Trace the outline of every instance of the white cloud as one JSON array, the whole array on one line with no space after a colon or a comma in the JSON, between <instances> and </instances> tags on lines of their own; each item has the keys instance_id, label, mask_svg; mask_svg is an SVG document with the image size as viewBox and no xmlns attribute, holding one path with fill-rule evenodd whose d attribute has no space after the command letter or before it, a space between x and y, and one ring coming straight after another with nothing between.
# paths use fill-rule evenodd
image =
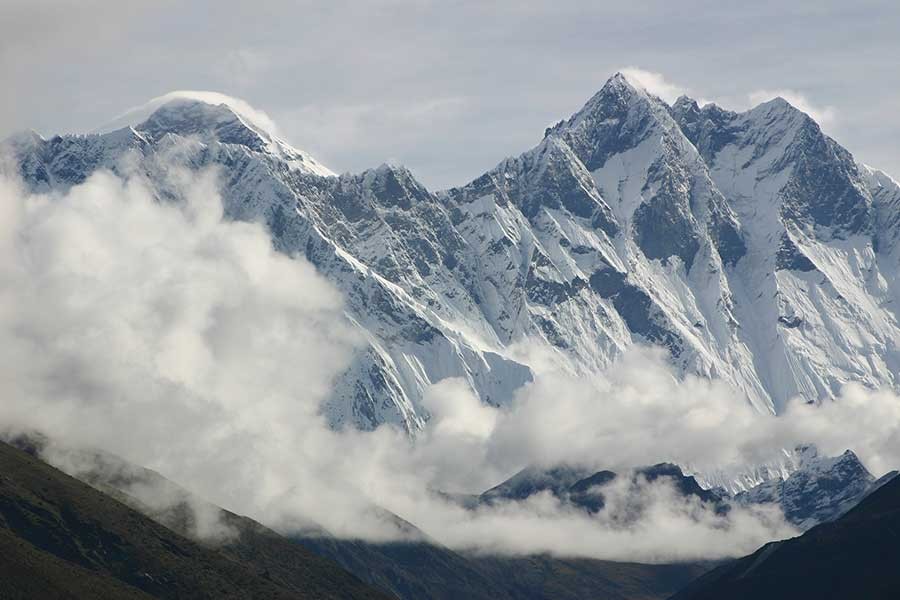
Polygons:
<instances>
[{"instance_id":1,"label":"white cloud","mask_svg":"<svg viewBox=\"0 0 900 600\"><path fill-rule=\"evenodd\" d=\"M428 504L428 513L417 517L427 522L432 531L439 531L439 540L453 548L508 554L551 553L555 555L649 562L667 562L739 555L751 552L767 541L797 534L774 508L734 509L726 516L719 515L695 498L682 496L664 478L651 483L639 480L635 485L626 477L619 477L603 489L605 508L594 516L564 504L549 493L536 494L523 501L503 503L470 511L447 505Z\"/></svg>"},{"instance_id":2,"label":"white cloud","mask_svg":"<svg viewBox=\"0 0 900 600\"><path fill-rule=\"evenodd\" d=\"M343 317L340 294L305 261L275 253L268 233L260 225L223 220L214 172L180 178L173 167L171 186L181 194L181 204L157 202L153 189L138 176L123 179L101 171L63 195L29 195L4 178L0 183L3 257L0 261L0 379L5 400L0 407L0 424L42 431L76 445L97 446L164 473L223 504L251 511L267 505L291 481L294 461L303 462L305 429L320 428L319 404L330 392L333 378L347 363L356 339Z\"/></svg>"},{"instance_id":3,"label":"white cloud","mask_svg":"<svg viewBox=\"0 0 900 600\"><path fill-rule=\"evenodd\" d=\"M824 127L832 125L837 120L837 110L831 106L819 106L814 104L803 94L799 92L787 89L770 90L762 89L750 93L748 97L750 104L754 106L775 98L781 97L795 107L808 115L820 125Z\"/></svg>"}]
</instances>

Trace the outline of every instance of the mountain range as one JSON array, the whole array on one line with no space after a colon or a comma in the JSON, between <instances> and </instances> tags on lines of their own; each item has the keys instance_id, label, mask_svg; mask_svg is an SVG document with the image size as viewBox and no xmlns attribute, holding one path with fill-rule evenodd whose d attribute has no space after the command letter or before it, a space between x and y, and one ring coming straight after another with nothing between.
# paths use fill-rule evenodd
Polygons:
<instances>
[{"instance_id":1,"label":"mountain range","mask_svg":"<svg viewBox=\"0 0 900 600\"><path fill-rule=\"evenodd\" d=\"M534 367L515 350L526 343L543 347L565 369L576 374L605 368L634 343L662 345L677 372L721 379L737 387L759 411L779 414L793 397L816 403L835 397L847 382L892 389L900 387L900 327L897 310L900 293L900 186L886 174L859 163L808 116L779 97L741 113L682 97L671 106L617 73L575 115L548 128L537 146L459 187L432 193L405 168L387 164L362 173L336 175L303 151L297 150L232 106L182 98L165 103L141 121L103 134L42 137L30 131L3 142L27 186L34 191L59 190L82 182L96 169L138 169L153 183L159 198L169 197L164 173L172 164L198 170L212 165L221 169L222 196L228 218L264 221L278 250L305 257L344 294L347 320L366 339L323 408L331 424L370 429L389 422L415 435L430 417L421 400L428 385L447 377L461 377L484 403L502 407L534 374Z\"/></svg>"},{"instance_id":2,"label":"mountain range","mask_svg":"<svg viewBox=\"0 0 900 600\"><path fill-rule=\"evenodd\" d=\"M604 509L604 487L623 477L634 487L639 481L652 482L661 479L667 481L684 497L690 497L708 505L718 514L727 514L732 506L778 505L788 522L800 531L805 531L817 525L837 519L898 474L894 470L876 479L850 449L836 457L821 456L815 447L805 446L795 450L794 462L790 464L790 472L782 477L773 477L736 493L721 487L708 487L676 465L668 463L639 467L624 473L602 470L598 472L565 466L546 468L528 467L478 496L455 497L463 506L472 507L522 500L547 491L563 503L594 513ZM631 493L637 499L637 492Z\"/></svg>"}]
</instances>

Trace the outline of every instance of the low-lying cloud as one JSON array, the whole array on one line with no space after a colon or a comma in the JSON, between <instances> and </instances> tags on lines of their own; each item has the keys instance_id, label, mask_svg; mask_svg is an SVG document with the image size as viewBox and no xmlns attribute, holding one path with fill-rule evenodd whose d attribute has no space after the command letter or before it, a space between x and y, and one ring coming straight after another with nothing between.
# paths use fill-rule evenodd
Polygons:
<instances>
[{"instance_id":1,"label":"low-lying cloud","mask_svg":"<svg viewBox=\"0 0 900 600\"><path fill-rule=\"evenodd\" d=\"M892 394L849 386L840 399L819 408L794 402L780 418L756 413L739 393L719 382L674 376L660 351L637 347L604 372L573 377L535 361L536 382L522 388L509 408L484 407L463 381L450 379L432 385L423 403L433 417L415 441L387 425L371 432L330 429L318 411L360 340L343 312L340 294L302 258L277 254L263 225L224 220L214 172L186 173L172 168L166 191L176 191L177 201L158 201L152 185L137 173L122 177L101 171L63 193L31 194L9 177L0 181L0 423L8 432L39 430L70 445L97 447L157 471L215 503L277 527L314 523L337 535L383 541L403 536L379 507L410 521L437 541L455 548L508 553L552 552L558 554L647 561L720 557L748 552L767 540L794 533L775 510L736 508L724 516L694 499L681 497L664 482L642 483L636 490L606 489L607 509L591 516L543 493L523 501L465 509L440 492L481 492L526 466L565 463L590 468L620 470L669 460L701 470L754 464L798 443L814 443L830 454L852 447L877 474L897 465L900 454L900 401ZM641 508L638 519L617 518L637 502ZM540 351L521 352L536 361Z\"/></svg>"}]
</instances>

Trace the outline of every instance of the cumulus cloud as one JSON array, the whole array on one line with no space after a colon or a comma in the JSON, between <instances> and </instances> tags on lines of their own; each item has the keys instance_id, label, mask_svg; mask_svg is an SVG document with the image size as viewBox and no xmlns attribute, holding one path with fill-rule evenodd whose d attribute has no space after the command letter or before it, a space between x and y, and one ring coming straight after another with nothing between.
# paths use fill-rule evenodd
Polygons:
<instances>
[{"instance_id":1,"label":"cumulus cloud","mask_svg":"<svg viewBox=\"0 0 900 600\"><path fill-rule=\"evenodd\" d=\"M433 531L440 531L440 540L449 546L482 553L522 554L549 553L560 555L646 562L665 562L734 556L748 553L767 541L796 534L776 508L769 506L735 509L723 516L696 498L681 495L668 480L647 481L639 478L635 483L621 476L603 488L605 507L599 513L591 514L566 504L548 492L541 492L521 501L512 501L472 510L430 502L428 514L420 515Z\"/></svg>"},{"instance_id":2,"label":"cumulus cloud","mask_svg":"<svg viewBox=\"0 0 900 600\"><path fill-rule=\"evenodd\" d=\"M870 390L858 384L848 384L838 399L819 406L795 400L788 405L784 418L776 420L775 435L779 440L804 439L812 441L827 455L835 455L846 449L852 449L875 475L880 476L891 470L900 468L900 398L890 390Z\"/></svg>"},{"instance_id":3,"label":"cumulus cloud","mask_svg":"<svg viewBox=\"0 0 900 600\"><path fill-rule=\"evenodd\" d=\"M493 424L489 433L480 432L478 449L464 459L472 464L484 455L487 464L471 471L495 477L528 465L573 465L591 469L621 470L668 461L684 465L700 473L720 471L735 472L773 460L784 450L809 442L831 456L852 448L877 476L900 465L900 400L892 391L874 391L850 384L837 399L817 406L794 398L780 417L755 411L741 392L722 382L695 376L678 377L667 362L663 349L634 347L603 372L576 376L555 370L539 371L534 382L521 388L509 409L494 410L487 421ZM458 400L443 399L445 405L469 406L475 401L467 387L443 384L444 394L454 389ZM490 482L473 479L441 482L445 485L478 487Z\"/></svg>"},{"instance_id":4,"label":"cumulus cloud","mask_svg":"<svg viewBox=\"0 0 900 600\"><path fill-rule=\"evenodd\" d=\"M778 97L782 98L798 109L807 114L823 127L833 125L837 118L837 112L835 108L831 106L820 106L813 103L803 94L793 90L785 89L771 90L761 89L750 93L748 97L750 104L754 106L767 101Z\"/></svg>"},{"instance_id":5,"label":"cumulus cloud","mask_svg":"<svg viewBox=\"0 0 900 600\"><path fill-rule=\"evenodd\" d=\"M260 507L282 491L292 463L304 464L304 423L318 423L319 402L330 392L333 378L347 362L356 339L343 319L340 296L308 263L275 253L262 225L224 221L213 171L169 182L180 194L182 203L160 202L139 175L125 179L100 171L64 194L27 195L8 180L2 180L2 245L0 303L3 402L0 406L0 422L23 429L36 429L78 445L98 446L215 495L225 506Z\"/></svg>"},{"instance_id":6,"label":"cumulus cloud","mask_svg":"<svg viewBox=\"0 0 900 600\"><path fill-rule=\"evenodd\" d=\"M900 403L894 395L850 387L838 401L819 408L793 403L781 418L757 414L737 392L718 382L674 376L659 350L636 348L606 371L578 376L559 372L538 348L517 348L538 372L535 382L521 389L511 406L501 409L482 405L463 381L451 379L434 384L423 401L433 418L415 441L387 425L370 432L330 429L318 411L336 376L346 368L359 340L342 312L340 294L302 258L278 255L262 225L224 220L215 171L189 173L170 167L164 201L145 177L122 166L123 177L102 171L64 192L32 195L10 178L0 179L0 418L6 431L37 431L76 447L94 446L155 470L217 504L283 529L313 523L341 536L388 540L408 535L384 516L385 509L417 525L428 535L450 547L509 553L550 552L558 554L652 561L722 556L745 553L767 540L793 533L776 512L737 508L724 516L694 499L680 497L662 481L606 490L608 509L592 516L546 495L467 510L438 491L474 493L491 487L525 466L563 464L618 470L670 460L701 469L754 463L798 442L814 442L830 453L853 447L876 472L897 465ZM163 488L129 490L156 510L180 497ZM194 510L198 535L225 535L199 508ZM639 518L622 520L637 504Z\"/></svg>"}]
</instances>

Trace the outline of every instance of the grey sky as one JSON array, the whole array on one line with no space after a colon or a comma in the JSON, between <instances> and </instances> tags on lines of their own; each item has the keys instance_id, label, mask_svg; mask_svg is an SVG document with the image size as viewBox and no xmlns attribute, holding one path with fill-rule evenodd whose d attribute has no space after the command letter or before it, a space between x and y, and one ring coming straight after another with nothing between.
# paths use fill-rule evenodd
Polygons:
<instances>
[{"instance_id":1,"label":"grey sky","mask_svg":"<svg viewBox=\"0 0 900 600\"><path fill-rule=\"evenodd\" d=\"M176 89L214 90L244 99L273 117L284 137L337 171L357 171L389 160L405 163L430 188L464 184L507 157L535 145L547 125L574 112L618 69L631 66L660 74L678 90L737 109L773 91L801 98L825 119L824 129L863 160L900 178L900 68L900 3L893 0L788 2L675 1L529 1L335 0L312 2L165 1L145 2L4 0L0 9L0 75L5 89L0 99L0 136L29 126L44 134L91 130L129 108Z\"/></svg>"}]
</instances>

